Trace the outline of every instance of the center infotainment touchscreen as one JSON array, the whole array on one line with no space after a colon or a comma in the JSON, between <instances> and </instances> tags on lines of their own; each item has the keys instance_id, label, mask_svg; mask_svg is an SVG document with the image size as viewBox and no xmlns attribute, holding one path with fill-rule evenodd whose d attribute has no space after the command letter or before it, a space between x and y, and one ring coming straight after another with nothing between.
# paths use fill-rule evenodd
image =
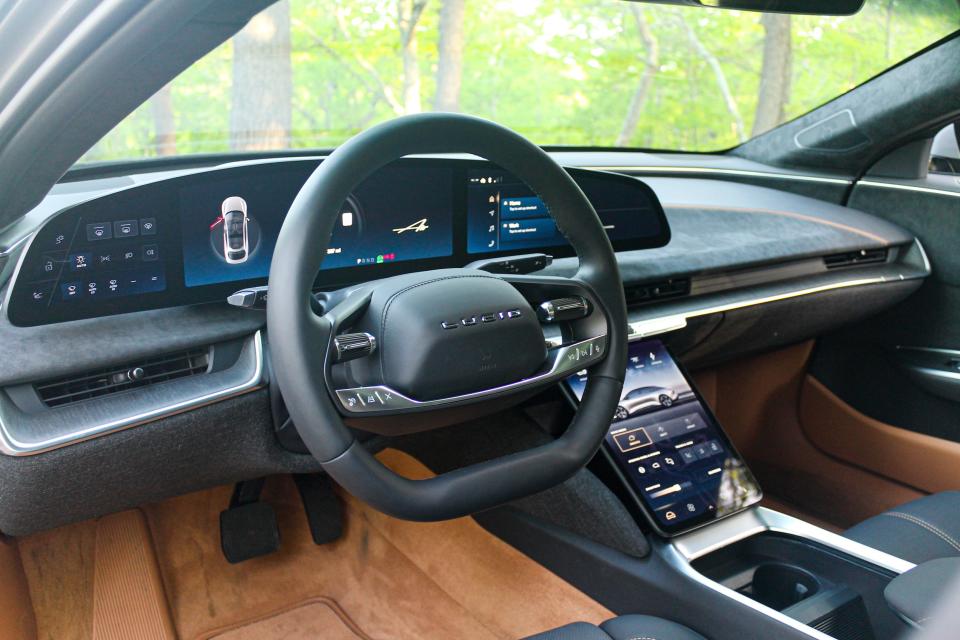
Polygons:
<instances>
[{"instance_id":1,"label":"center infotainment touchscreen","mask_svg":"<svg viewBox=\"0 0 960 640\"><path fill-rule=\"evenodd\" d=\"M467 247L470 254L498 253L561 247L567 244L544 202L524 183L505 171L494 168L467 171L467 208L468 214ZM621 243L631 242L630 249L662 246L670 238L660 203L644 183L610 179L602 174L585 171L576 174L577 183L591 202L615 248L619 250L628 248Z\"/></svg>"},{"instance_id":2,"label":"center infotainment touchscreen","mask_svg":"<svg viewBox=\"0 0 960 640\"><path fill-rule=\"evenodd\" d=\"M655 530L664 535L675 535L740 511L760 501L762 495L758 484L712 414L664 345L658 339L632 343L630 347L626 376L621 398L602 448L611 460ZM580 372L566 381L578 401L582 396L586 381L586 372Z\"/></svg>"}]
</instances>

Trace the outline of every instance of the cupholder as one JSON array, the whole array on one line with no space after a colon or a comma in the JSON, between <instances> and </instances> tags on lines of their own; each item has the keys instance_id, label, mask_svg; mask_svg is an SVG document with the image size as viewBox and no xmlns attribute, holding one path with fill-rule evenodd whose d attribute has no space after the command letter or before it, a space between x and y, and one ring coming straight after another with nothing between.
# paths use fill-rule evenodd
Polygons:
<instances>
[{"instance_id":1,"label":"cupholder","mask_svg":"<svg viewBox=\"0 0 960 640\"><path fill-rule=\"evenodd\" d=\"M817 577L805 570L796 566L777 562L767 562L757 566L753 575L751 589L753 598L762 603L776 610L782 610L815 594L820 590L821 584Z\"/></svg>"}]
</instances>

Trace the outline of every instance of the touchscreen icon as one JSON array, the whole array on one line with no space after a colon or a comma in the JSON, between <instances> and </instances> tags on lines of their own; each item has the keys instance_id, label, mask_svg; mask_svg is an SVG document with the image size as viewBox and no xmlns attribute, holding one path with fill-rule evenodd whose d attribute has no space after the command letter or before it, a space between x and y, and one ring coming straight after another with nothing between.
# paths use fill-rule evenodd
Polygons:
<instances>
[{"instance_id":1,"label":"touchscreen icon","mask_svg":"<svg viewBox=\"0 0 960 640\"><path fill-rule=\"evenodd\" d=\"M622 452L626 452L650 445L652 442L644 427L640 427L629 431L626 430L613 434L613 438L619 448Z\"/></svg>"}]
</instances>

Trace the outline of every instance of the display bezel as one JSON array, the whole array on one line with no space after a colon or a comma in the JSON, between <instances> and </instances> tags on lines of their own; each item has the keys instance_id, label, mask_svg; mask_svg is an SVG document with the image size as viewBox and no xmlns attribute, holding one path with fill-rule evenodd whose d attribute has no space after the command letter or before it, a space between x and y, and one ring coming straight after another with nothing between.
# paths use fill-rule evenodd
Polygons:
<instances>
[{"instance_id":1,"label":"display bezel","mask_svg":"<svg viewBox=\"0 0 960 640\"><path fill-rule=\"evenodd\" d=\"M21 254L4 303L9 321L16 326L34 326L139 311L223 301L231 294L243 288L266 285L268 279L264 277L187 287L184 279L183 246L179 212L181 191L216 179L263 179L264 172L299 170L305 181L323 158L296 158L238 164L203 169L188 174L135 185L70 206L51 216L33 236ZM151 216L163 221L166 237L161 249L166 258L166 291L97 300L82 300L38 306L25 299L28 279L19 277L26 263L44 252L43 243L68 226L77 229L86 222L121 219L116 212L137 211L136 217ZM516 249L484 253L469 253L467 245L467 176L470 171L500 168L487 161L455 158L404 158L395 162L407 166L450 169L452 250L448 256L319 271L315 290L330 290L362 282L415 271L463 266L477 260L520 253ZM661 233L657 236L613 241L613 247L617 252L664 246L670 239L669 225L658 198L648 185L631 176L585 169L567 169L573 178L628 183L640 191L649 202ZM525 249L522 253L537 251L560 257L574 256L573 247L560 245Z\"/></svg>"},{"instance_id":2,"label":"display bezel","mask_svg":"<svg viewBox=\"0 0 960 640\"><path fill-rule=\"evenodd\" d=\"M647 524L658 534L666 538L675 537L730 517L756 506L763 498L763 490L756 478L709 406L686 368L676 356L667 344L655 337L630 342L630 347L643 342L658 342L680 372L689 386L708 421L723 442L730 454L740 462L754 480L758 491L758 496L756 500L734 511L719 516L714 513L707 512L695 518L681 521L671 527L658 521L652 510L638 493L635 487L620 467L611 451L605 434L600 451L609 468L613 471L637 508L642 514ZM561 385L564 395L575 408L579 408L579 400L570 386L568 380L564 380Z\"/></svg>"}]
</instances>

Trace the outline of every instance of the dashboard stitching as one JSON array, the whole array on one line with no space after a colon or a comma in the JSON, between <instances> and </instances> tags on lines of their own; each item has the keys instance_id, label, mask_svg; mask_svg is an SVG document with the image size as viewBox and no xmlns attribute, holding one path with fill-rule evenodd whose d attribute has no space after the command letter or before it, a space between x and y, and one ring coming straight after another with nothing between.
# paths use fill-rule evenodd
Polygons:
<instances>
[{"instance_id":1,"label":"dashboard stitching","mask_svg":"<svg viewBox=\"0 0 960 640\"><path fill-rule=\"evenodd\" d=\"M492 276L478 274L476 275L457 275L445 276L415 283L393 293L388 299L384 306L384 310L381 317L380 332L381 339L384 344L386 343L386 337L385 332L387 319L391 305L400 295L422 286L446 280L457 279L477 278L490 279L498 279ZM380 369L380 376L383 381L384 377L384 367L383 360L384 348L378 349L379 354L378 361Z\"/></svg>"}]
</instances>

